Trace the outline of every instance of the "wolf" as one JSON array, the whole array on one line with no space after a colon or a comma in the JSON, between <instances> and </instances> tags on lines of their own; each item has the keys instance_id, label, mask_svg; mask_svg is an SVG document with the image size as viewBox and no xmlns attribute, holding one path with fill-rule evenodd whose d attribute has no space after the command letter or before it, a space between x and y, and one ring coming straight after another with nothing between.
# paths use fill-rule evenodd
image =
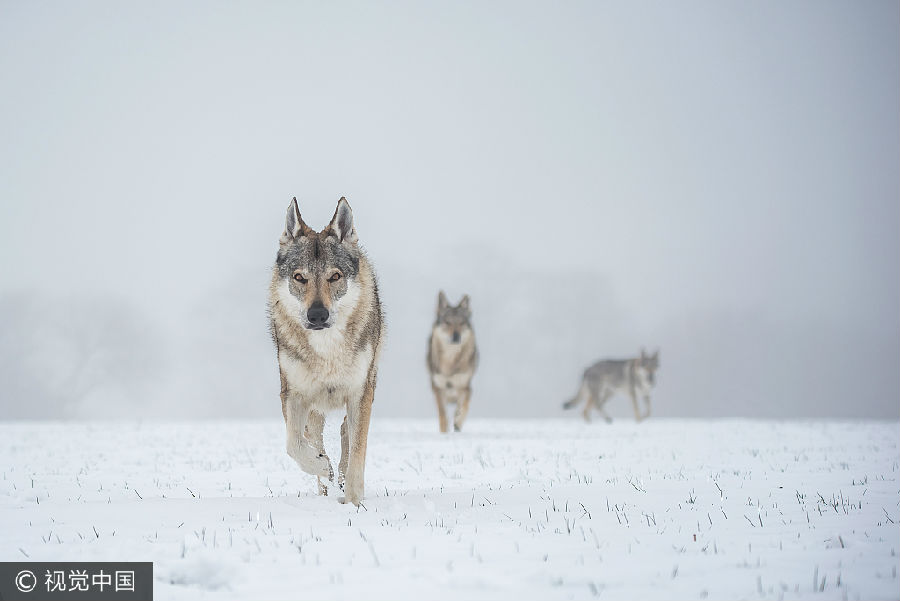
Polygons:
<instances>
[{"instance_id":1,"label":"wolf","mask_svg":"<svg viewBox=\"0 0 900 601\"><path fill-rule=\"evenodd\" d=\"M368 432L377 377L377 365L384 334L384 320L375 273L366 255L360 247L349 202L342 196L328 226L318 233L303 221L295 197L289 205L269 288L268 306L272 338L276 346L281 386L280 396L286 428L286 450L304 472L317 476L320 494L327 495L329 482L334 480L333 468L324 448L322 435L326 411L344 409L345 415L341 428L341 453L338 484L345 494L343 501L359 505L364 496L364 474Z\"/></svg>"},{"instance_id":2,"label":"wolf","mask_svg":"<svg viewBox=\"0 0 900 601\"><path fill-rule=\"evenodd\" d=\"M448 431L447 404L455 403L454 430L460 431L468 413L471 396L471 382L478 365L479 358L474 331L470 323L471 313L469 296L465 294L457 306L450 306L444 291L439 291L436 317L428 343L427 366L439 413L439 429L443 433Z\"/></svg>"},{"instance_id":3,"label":"wolf","mask_svg":"<svg viewBox=\"0 0 900 601\"><path fill-rule=\"evenodd\" d=\"M627 392L632 400L636 421L640 422L650 416L650 392L655 383L655 373L659 366L659 349L649 356L642 348L640 357L629 359L599 361L585 370L579 390L575 397L563 404L564 409L572 408L581 402L586 402L582 413L585 421L590 422L591 407L596 407L608 424L612 420L604 409L605 402L617 391ZM643 398L647 410L644 414L640 413L637 399L640 394Z\"/></svg>"}]
</instances>

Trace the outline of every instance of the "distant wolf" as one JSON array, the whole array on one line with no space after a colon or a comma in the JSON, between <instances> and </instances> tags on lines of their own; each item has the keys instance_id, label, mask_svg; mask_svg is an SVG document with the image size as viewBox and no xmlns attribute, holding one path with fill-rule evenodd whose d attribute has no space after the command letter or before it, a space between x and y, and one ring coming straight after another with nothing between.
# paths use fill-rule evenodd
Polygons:
<instances>
[{"instance_id":1,"label":"distant wolf","mask_svg":"<svg viewBox=\"0 0 900 601\"><path fill-rule=\"evenodd\" d=\"M436 317L429 340L427 356L427 366L438 409L440 432L448 432L447 412L447 404L455 403L454 430L460 431L467 415L471 396L471 381L478 365L479 358L474 331L470 323L471 313L469 296L465 295L456 307L449 305L446 295L441 291L438 297Z\"/></svg>"},{"instance_id":2,"label":"distant wolf","mask_svg":"<svg viewBox=\"0 0 900 601\"><path fill-rule=\"evenodd\" d=\"M317 233L303 222L295 197L289 205L270 284L268 303L271 333L276 346L280 374L282 411L286 426L286 450L304 472L317 476L320 494L328 494L327 484L322 480L334 481L332 464L325 452L322 436L326 411L344 408L346 412L341 428L341 454L338 484L345 493L344 500L359 506L364 494L364 473L368 432L376 382L377 363L384 333L383 316L375 274L364 252L359 246L351 209L346 199L341 197L329 226Z\"/></svg>"},{"instance_id":3,"label":"distant wolf","mask_svg":"<svg viewBox=\"0 0 900 601\"><path fill-rule=\"evenodd\" d=\"M607 422L612 421L604 409L605 402L617 391L627 392L632 400L636 421L640 421L650 416L650 392L655 383L655 373L659 366L659 350L648 356L642 348L640 357L631 359L615 360L601 360L585 370L580 388L575 397L563 404L563 408L571 409L581 402L585 402L583 413L585 421L590 421L591 408L596 407ZM637 399L638 395L642 396L647 410L643 415L640 413Z\"/></svg>"}]
</instances>

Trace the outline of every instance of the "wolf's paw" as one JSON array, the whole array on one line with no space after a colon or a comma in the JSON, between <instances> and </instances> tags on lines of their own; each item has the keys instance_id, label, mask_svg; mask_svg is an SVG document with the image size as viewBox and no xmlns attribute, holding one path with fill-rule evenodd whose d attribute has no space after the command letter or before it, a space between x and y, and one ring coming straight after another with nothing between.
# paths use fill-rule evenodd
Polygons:
<instances>
[{"instance_id":1,"label":"wolf's paw","mask_svg":"<svg viewBox=\"0 0 900 601\"><path fill-rule=\"evenodd\" d=\"M307 461L305 466L301 464L301 469L310 474L329 480L329 481L333 479L333 470L329 460L324 454L316 454L316 456L311 458Z\"/></svg>"},{"instance_id":2,"label":"wolf's paw","mask_svg":"<svg viewBox=\"0 0 900 601\"><path fill-rule=\"evenodd\" d=\"M320 453L310 446L300 445L299 449L296 450L293 456L302 470L306 473L330 480L333 480L333 470L330 462L328 458L324 453Z\"/></svg>"},{"instance_id":3,"label":"wolf's paw","mask_svg":"<svg viewBox=\"0 0 900 601\"><path fill-rule=\"evenodd\" d=\"M363 498L363 487L360 485L352 485L349 483L345 483L344 490L345 494L341 501L343 503L351 503L354 505L359 506Z\"/></svg>"}]
</instances>

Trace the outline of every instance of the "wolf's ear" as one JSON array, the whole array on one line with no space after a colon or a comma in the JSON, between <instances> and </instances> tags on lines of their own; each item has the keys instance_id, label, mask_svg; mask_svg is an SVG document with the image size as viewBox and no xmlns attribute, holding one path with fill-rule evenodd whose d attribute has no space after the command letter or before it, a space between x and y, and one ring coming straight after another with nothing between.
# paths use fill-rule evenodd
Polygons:
<instances>
[{"instance_id":1,"label":"wolf's ear","mask_svg":"<svg viewBox=\"0 0 900 601\"><path fill-rule=\"evenodd\" d=\"M299 211L296 197L294 197L288 207L286 217L285 228L280 238L280 244L286 244L291 242L300 236L305 235L309 228L303 221Z\"/></svg>"},{"instance_id":2,"label":"wolf's ear","mask_svg":"<svg viewBox=\"0 0 900 601\"><path fill-rule=\"evenodd\" d=\"M642 360L646 360L648 358L646 354L645 350L642 346L641 351L641 358Z\"/></svg>"},{"instance_id":3,"label":"wolf's ear","mask_svg":"<svg viewBox=\"0 0 900 601\"><path fill-rule=\"evenodd\" d=\"M446 296L443 290L439 291L438 299L437 312L439 313L445 310L448 306L448 301Z\"/></svg>"},{"instance_id":4,"label":"wolf's ear","mask_svg":"<svg viewBox=\"0 0 900 601\"><path fill-rule=\"evenodd\" d=\"M341 197L337 205L336 210L329 227L336 236L340 242L345 243L353 244L357 243L358 237L354 225L352 211L345 197Z\"/></svg>"},{"instance_id":5,"label":"wolf's ear","mask_svg":"<svg viewBox=\"0 0 900 601\"><path fill-rule=\"evenodd\" d=\"M470 299L468 295L467 294L462 297L462 298L458 306L458 307L467 311L471 310L470 309Z\"/></svg>"},{"instance_id":6,"label":"wolf's ear","mask_svg":"<svg viewBox=\"0 0 900 601\"><path fill-rule=\"evenodd\" d=\"M654 360L658 360L659 356L659 348L657 348L652 356L652 357Z\"/></svg>"}]
</instances>

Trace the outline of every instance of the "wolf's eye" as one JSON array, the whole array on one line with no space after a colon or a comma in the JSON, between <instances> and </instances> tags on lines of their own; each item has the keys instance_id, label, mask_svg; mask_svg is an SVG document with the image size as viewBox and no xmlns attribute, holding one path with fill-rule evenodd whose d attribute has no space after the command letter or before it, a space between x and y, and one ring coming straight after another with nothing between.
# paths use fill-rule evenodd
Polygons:
<instances>
[{"instance_id":1,"label":"wolf's eye","mask_svg":"<svg viewBox=\"0 0 900 601\"><path fill-rule=\"evenodd\" d=\"M309 281L307 279L303 277L300 273L296 273L293 275L293 279L301 284L305 284Z\"/></svg>"},{"instance_id":2,"label":"wolf's eye","mask_svg":"<svg viewBox=\"0 0 900 601\"><path fill-rule=\"evenodd\" d=\"M329 277L328 281L332 282L336 282L337 281L342 277L341 274L336 272Z\"/></svg>"}]
</instances>

